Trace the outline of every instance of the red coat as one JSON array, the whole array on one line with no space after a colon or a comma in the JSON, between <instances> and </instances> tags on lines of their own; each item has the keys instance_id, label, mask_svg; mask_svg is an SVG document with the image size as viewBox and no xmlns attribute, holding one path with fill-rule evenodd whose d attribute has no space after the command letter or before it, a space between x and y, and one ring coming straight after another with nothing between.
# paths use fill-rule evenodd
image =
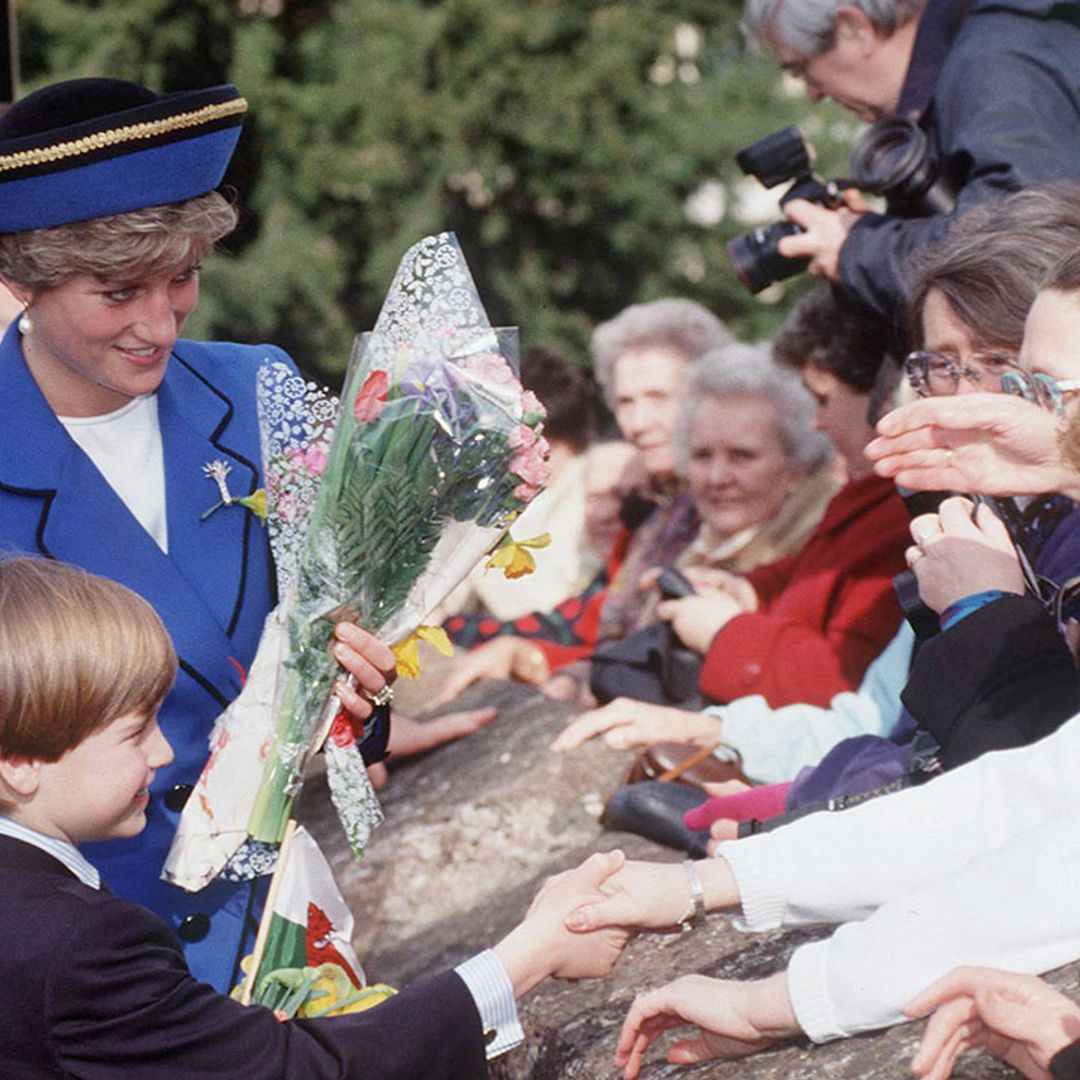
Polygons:
<instances>
[{"instance_id":1,"label":"red coat","mask_svg":"<svg viewBox=\"0 0 1080 1080\"><path fill-rule=\"evenodd\" d=\"M827 706L835 694L856 688L870 662L880 653L896 631L902 616L891 578L905 569L904 552L909 543L908 514L892 482L872 475L846 484L831 501L822 520L799 553L758 568L746 575L759 594L760 610L734 617L716 635L707 654L700 681L702 693L711 701L724 703L745 695L762 694L773 708L800 702Z\"/></svg>"}]
</instances>

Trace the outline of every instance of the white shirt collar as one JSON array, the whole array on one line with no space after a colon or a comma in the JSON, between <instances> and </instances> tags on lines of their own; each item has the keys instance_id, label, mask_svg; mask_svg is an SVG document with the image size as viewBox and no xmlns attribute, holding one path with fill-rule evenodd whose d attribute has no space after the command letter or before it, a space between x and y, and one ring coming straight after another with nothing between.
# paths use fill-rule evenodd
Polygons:
<instances>
[{"instance_id":1,"label":"white shirt collar","mask_svg":"<svg viewBox=\"0 0 1080 1080\"><path fill-rule=\"evenodd\" d=\"M0 835L6 835L37 847L63 864L84 884L94 889L100 889L100 874L70 842L43 834L8 817L0 815Z\"/></svg>"}]
</instances>

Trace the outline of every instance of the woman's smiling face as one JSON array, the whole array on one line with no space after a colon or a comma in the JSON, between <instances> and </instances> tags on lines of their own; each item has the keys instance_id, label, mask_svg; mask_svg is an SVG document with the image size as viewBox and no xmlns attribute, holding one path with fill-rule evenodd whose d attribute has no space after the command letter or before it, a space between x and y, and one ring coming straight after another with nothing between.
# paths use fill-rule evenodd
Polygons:
<instances>
[{"instance_id":1,"label":"woman's smiling face","mask_svg":"<svg viewBox=\"0 0 1080 1080\"><path fill-rule=\"evenodd\" d=\"M726 537L766 522L777 514L791 490L805 474L788 459L781 440L776 404L768 399L748 396L724 397L710 396L701 401L694 415L688 447L687 480L700 515L720 537Z\"/></svg>"},{"instance_id":2,"label":"woman's smiling face","mask_svg":"<svg viewBox=\"0 0 1080 1080\"><path fill-rule=\"evenodd\" d=\"M53 410L63 416L95 416L119 409L134 397L153 393L161 383L173 346L185 320L198 301L198 267L188 262L169 271L128 280L103 280L87 275L75 275L58 285L31 293L13 286L20 299L29 304L30 331L23 339L23 353L34 377Z\"/></svg>"}]
</instances>

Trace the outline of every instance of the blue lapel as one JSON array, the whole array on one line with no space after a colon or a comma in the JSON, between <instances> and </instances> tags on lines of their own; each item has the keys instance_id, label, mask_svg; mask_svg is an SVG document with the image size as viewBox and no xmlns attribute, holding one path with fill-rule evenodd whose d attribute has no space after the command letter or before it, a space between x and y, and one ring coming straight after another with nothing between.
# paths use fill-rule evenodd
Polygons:
<instances>
[{"instance_id":1,"label":"blue lapel","mask_svg":"<svg viewBox=\"0 0 1080 1080\"><path fill-rule=\"evenodd\" d=\"M227 659L233 652L229 639L244 600L249 545L266 543L261 526L243 507L222 508L204 523L199 516L218 499L216 486L202 475L202 465L218 457L233 465L232 490L239 495L255 489L258 479L256 464L224 442L233 404L188 362L174 354L159 392L159 414L164 450L169 555L165 556L54 416L26 367L14 327L0 344L0 490L32 498L28 535L13 535L8 523L0 521L0 537L23 548L66 561L125 584L144 596L163 617L181 657L200 656L198 673L228 699L235 693L236 676Z\"/></svg>"},{"instance_id":2,"label":"blue lapel","mask_svg":"<svg viewBox=\"0 0 1080 1080\"><path fill-rule=\"evenodd\" d=\"M226 633L232 634L242 606L249 548L252 543L266 543L262 525L252 513L241 506L221 507L204 521L201 516L220 499L216 484L202 473L204 465L219 459L229 463L228 487L234 495L253 493L260 483L258 463L229 443L229 425L235 411L232 401L182 356L182 349L173 356L158 395L160 423L165 454L165 474L170 556L176 567L206 603Z\"/></svg>"}]
</instances>

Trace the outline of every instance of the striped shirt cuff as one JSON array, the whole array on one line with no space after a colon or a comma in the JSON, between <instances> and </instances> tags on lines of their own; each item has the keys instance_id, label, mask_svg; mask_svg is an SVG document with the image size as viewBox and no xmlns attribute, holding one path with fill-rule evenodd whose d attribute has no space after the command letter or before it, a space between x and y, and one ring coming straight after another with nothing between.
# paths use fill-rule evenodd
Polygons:
<instances>
[{"instance_id":1,"label":"striped shirt cuff","mask_svg":"<svg viewBox=\"0 0 1080 1080\"><path fill-rule=\"evenodd\" d=\"M456 973L462 978L473 998L479 1013L486 1043L486 1057L490 1060L520 1045L525 1037L518 1013L512 985L504 967L493 950L486 950L455 968Z\"/></svg>"}]
</instances>

